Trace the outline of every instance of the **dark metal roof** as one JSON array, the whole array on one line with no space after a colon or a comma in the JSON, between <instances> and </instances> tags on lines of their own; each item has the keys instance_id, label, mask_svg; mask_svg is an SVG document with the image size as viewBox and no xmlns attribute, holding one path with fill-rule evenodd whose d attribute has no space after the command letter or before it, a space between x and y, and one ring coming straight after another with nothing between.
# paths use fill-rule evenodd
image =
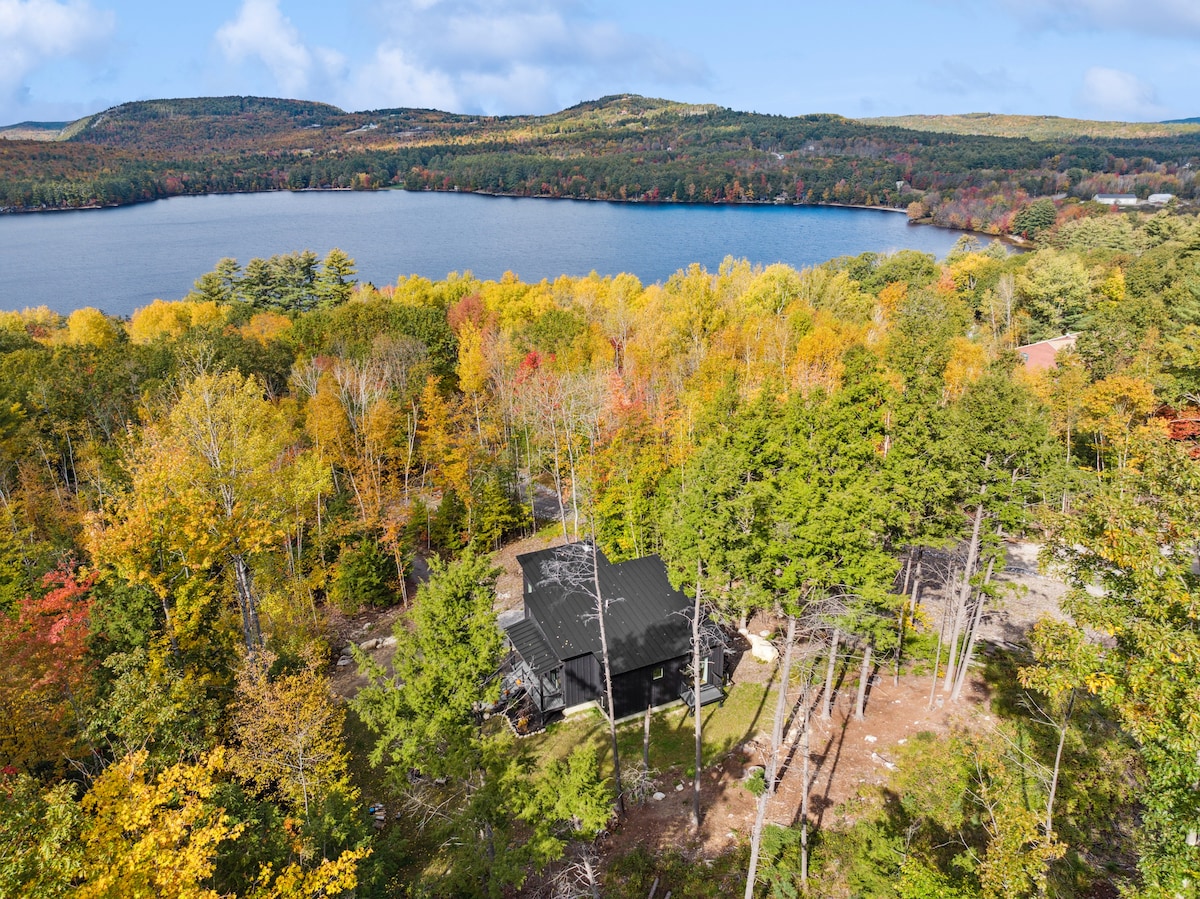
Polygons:
<instances>
[{"instance_id":1,"label":"dark metal roof","mask_svg":"<svg viewBox=\"0 0 1200 899\"><path fill-rule=\"evenodd\" d=\"M514 647L524 661L534 673L540 675L553 670L560 664L535 622L528 619L523 619L507 626L505 630Z\"/></svg>"},{"instance_id":2,"label":"dark metal roof","mask_svg":"<svg viewBox=\"0 0 1200 899\"><path fill-rule=\"evenodd\" d=\"M607 602L605 620L612 671L617 674L656 664L687 654L690 650L690 601L671 586L662 559L655 555L612 565L601 552L597 553L601 593ZM535 588L524 596L529 615L539 624L551 651L561 661L589 653L600 655L599 628L590 578L590 554L586 544L575 544L517 556L527 582ZM554 564L572 560L579 560L583 583L572 585L554 577Z\"/></svg>"}]
</instances>

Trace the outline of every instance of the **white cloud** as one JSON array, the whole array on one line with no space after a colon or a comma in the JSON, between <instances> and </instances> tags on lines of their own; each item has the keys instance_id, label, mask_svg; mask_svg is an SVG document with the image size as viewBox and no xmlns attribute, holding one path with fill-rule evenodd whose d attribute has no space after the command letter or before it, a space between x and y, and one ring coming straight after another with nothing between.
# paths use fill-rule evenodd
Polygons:
<instances>
[{"instance_id":1,"label":"white cloud","mask_svg":"<svg viewBox=\"0 0 1200 899\"><path fill-rule=\"evenodd\" d=\"M55 0L0 0L0 93L6 100L23 92L25 78L45 63L69 57L83 57L95 52L105 44L115 29L115 16L111 11L95 9L87 0L70 0L66 3Z\"/></svg>"},{"instance_id":2,"label":"white cloud","mask_svg":"<svg viewBox=\"0 0 1200 899\"><path fill-rule=\"evenodd\" d=\"M380 0L381 19L391 33L387 47L403 48L403 72L415 87L449 89L457 101L454 110L496 113L548 112L578 101L648 83L666 86L706 83L709 71L698 57L674 48L660 40L626 31L611 21L590 14L582 3L559 0ZM390 84L398 87L393 71L362 69L354 79L359 93L380 94ZM414 105L403 95L392 96L385 105Z\"/></svg>"},{"instance_id":3,"label":"white cloud","mask_svg":"<svg viewBox=\"0 0 1200 899\"><path fill-rule=\"evenodd\" d=\"M322 48L309 49L297 29L281 11L277 0L245 0L235 19L222 25L215 34L216 42L229 62L239 64L253 58L265 65L284 94L301 98L315 80L339 76L345 67L345 57L333 50Z\"/></svg>"},{"instance_id":4,"label":"white cloud","mask_svg":"<svg viewBox=\"0 0 1200 899\"><path fill-rule=\"evenodd\" d=\"M1086 71L1077 99L1080 104L1093 113L1121 118L1145 119L1161 117L1164 109L1159 105L1154 87L1131 73L1106 67L1092 67Z\"/></svg>"},{"instance_id":5,"label":"white cloud","mask_svg":"<svg viewBox=\"0 0 1200 899\"><path fill-rule=\"evenodd\" d=\"M375 0L375 14L384 35L374 49L352 59L314 47L280 9L280 0L244 0L236 16L216 32L216 43L227 60L237 66L252 60L268 68L282 93L305 98L319 95L351 110L408 106L498 114L554 111L573 102L646 85L704 84L709 75L703 61L656 38L636 34L592 13L578 0Z\"/></svg>"},{"instance_id":6,"label":"white cloud","mask_svg":"<svg viewBox=\"0 0 1200 899\"><path fill-rule=\"evenodd\" d=\"M1137 33L1176 38L1200 36L1200 4L1193 0L1001 0L1004 4L1033 26L1069 31L1080 30L1099 30Z\"/></svg>"},{"instance_id":7,"label":"white cloud","mask_svg":"<svg viewBox=\"0 0 1200 899\"><path fill-rule=\"evenodd\" d=\"M357 69L343 91L345 97L342 102L349 108L361 110L404 106L445 110L458 108L460 104L459 96L451 80L441 73L428 71L412 63L402 48L393 44L385 44L378 47L368 64Z\"/></svg>"},{"instance_id":8,"label":"white cloud","mask_svg":"<svg viewBox=\"0 0 1200 899\"><path fill-rule=\"evenodd\" d=\"M460 75L461 90L464 95L473 98L471 102L486 114L502 114L513 111L555 111L564 104L556 95L557 82L552 71L547 68L522 63L518 63L498 72L467 72Z\"/></svg>"}]
</instances>

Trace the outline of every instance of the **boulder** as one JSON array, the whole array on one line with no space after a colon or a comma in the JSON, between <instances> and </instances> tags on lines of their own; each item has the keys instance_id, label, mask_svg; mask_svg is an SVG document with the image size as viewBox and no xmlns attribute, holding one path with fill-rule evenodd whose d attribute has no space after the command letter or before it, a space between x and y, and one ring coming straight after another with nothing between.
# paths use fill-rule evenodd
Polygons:
<instances>
[{"instance_id":1,"label":"boulder","mask_svg":"<svg viewBox=\"0 0 1200 899\"><path fill-rule=\"evenodd\" d=\"M765 663L773 663L778 657L778 652L775 647L769 640L755 634L747 634L746 638L751 645L751 654L755 660Z\"/></svg>"}]
</instances>

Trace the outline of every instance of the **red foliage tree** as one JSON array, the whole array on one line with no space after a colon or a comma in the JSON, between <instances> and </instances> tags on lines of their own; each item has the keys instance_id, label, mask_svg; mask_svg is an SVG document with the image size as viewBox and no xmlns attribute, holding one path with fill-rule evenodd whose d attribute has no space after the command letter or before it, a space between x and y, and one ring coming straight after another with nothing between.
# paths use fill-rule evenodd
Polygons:
<instances>
[{"instance_id":1,"label":"red foliage tree","mask_svg":"<svg viewBox=\"0 0 1200 899\"><path fill-rule=\"evenodd\" d=\"M0 615L0 757L11 765L31 770L56 767L72 754L74 746L74 710L89 673L85 659L90 603L88 596L95 577L90 574L81 578L75 565L67 561L43 577L44 594L26 596L9 615Z\"/></svg>"}]
</instances>

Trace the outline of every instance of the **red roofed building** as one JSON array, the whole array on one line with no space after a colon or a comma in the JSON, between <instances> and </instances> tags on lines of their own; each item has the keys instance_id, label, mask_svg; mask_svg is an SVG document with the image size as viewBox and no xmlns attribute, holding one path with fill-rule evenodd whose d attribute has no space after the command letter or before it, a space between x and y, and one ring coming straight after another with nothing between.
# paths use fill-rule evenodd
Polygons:
<instances>
[{"instance_id":1,"label":"red roofed building","mask_svg":"<svg viewBox=\"0 0 1200 899\"><path fill-rule=\"evenodd\" d=\"M1032 371L1056 368L1055 357L1060 350L1074 348L1077 335L1073 334L1065 335L1018 347L1017 350L1024 362L1026 369Z\"/></svg>"}]
</instances>

